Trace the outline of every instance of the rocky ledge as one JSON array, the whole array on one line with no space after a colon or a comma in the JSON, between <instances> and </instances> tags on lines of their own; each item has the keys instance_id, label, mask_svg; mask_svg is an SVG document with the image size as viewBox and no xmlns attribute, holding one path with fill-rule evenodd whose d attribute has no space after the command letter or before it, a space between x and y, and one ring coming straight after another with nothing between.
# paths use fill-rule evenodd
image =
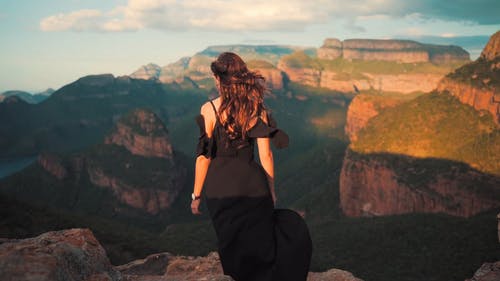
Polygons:
<instances>
[{"instance_id":1,"label":"rocky ledge","mask_svg":"<svg viewBox=\"0 0 500 281\"><path fill-rule=\"evenodd\" d=\"M11 280L64 281L70 280L81 281L195 281L232 281L232 278L223 274L218 254L214 251L203 257L181 256L175 256L169 253L159 253L150 255L144 259L136 260L126 264L117 266L111 265L104 249L89 229L74 229L46 232L36 237L24 239L10 239L0 238L0 276L9 276ZM331 269L325 272L310 272L307 281L363 281L345 270Z\"/></svg>"}]
</instances>

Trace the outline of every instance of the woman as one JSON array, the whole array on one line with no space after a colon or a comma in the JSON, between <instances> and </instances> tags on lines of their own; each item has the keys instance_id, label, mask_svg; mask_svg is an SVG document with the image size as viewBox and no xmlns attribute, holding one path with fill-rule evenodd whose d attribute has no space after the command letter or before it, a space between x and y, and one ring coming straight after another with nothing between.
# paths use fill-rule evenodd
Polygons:
<instances>
[{"instance_id":1,"label":"woman","mask_svg":"<svg viewBox=\"0 0 500 281\"><path fill-rule=\"evenodd\" d=\"M274 209L275 202L273 154L270 145L270 140L278 148L288 147L288 135L276 127L276 123L264 106L263 95L265 90L263 77L257 73L249 71L241 58L233 53L227 52L219 55L211 67L220 96L204 104L196 120L200 128L200 135L196 156L195 176L191 207L193 214L200 214L199 207L203 186L207 205L218 240L218 251L224 273L237 281L303 281L307 278L312 250L312 244L306 224L300 215L289 209ZM257 142L260 165L254 160L253 152Z\"/></svg>"}]
</instances>

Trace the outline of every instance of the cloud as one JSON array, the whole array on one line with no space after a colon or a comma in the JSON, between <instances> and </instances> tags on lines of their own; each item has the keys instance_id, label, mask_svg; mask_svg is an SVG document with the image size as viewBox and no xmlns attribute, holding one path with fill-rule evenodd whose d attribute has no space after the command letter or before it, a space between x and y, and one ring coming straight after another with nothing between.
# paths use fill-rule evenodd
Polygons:
<instances>
[{"instance_id":1,"label":"cloud","mask_svg":"<svg viewBox=\"0 0 500 281\"><path fill-rule=\"evenodd\" d=\"M437 19L449 21L460 21L481 24L500 24L500 19L497 15L500 5L500 0L459 0L453 1L431 0L410 1L396 0L355 0L351 1L337 0L277 0L273 1L263 0L186 0L182 1L172 0L129 0L125 5L116 7L109 11L104 11L88 9L50 16L41 20L40 27L43 31L99 31L112 32L140 30L146 28L164 30L249 31L299 31L312 24L326 23L332 20L340 19L347 20L345 25L356 32L363 32L365 28L356 24L357 19L403 17L418 15L422 20Z\"/></svg>"},{"instance_id":2,"label":"cloud","mask_svg":"<svg viewBox=\"0 0 500 281\"><path fill-rule=\"evenodd\" d=\"M99 28L99 24L96 20L98 21L102 16L102 12L98 10L85 9L73 12L66 14L59 14L45 18L40 22L40 26L41 30L46 31L62 31L71 29L72 30L79 31L97 29Z\"/></svg>"}]
</instances>

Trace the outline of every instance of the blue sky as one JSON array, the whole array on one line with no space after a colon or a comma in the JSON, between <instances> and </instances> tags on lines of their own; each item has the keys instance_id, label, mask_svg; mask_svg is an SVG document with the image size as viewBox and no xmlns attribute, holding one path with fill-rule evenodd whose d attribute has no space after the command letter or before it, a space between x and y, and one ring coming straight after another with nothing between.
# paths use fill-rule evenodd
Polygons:
<instances>
[{"instance_id":1,"label":"blue sky","mask_svg":"<svg viewBox=\"0 0 500 281\"><path fill-rule=\"evenodd\" d=\"M111 73L115 75L128 75L142 65L152 62L162 66L175 61L183 56L190 56L210 45L233 44L281 44L319 47L325 38L332 37L341 39L358 38L406 38L413 39L434 37L455 42L465 36L489 36L500 29L500 0L423 0L415 1L393 0L302 0L239 0L235 1L217 0L193 0L187 1L165 0L80 0L32 0L0 0L0 92L16 89L35 92L51 87L56 89L87 74Z\"/></svg>"}]
</instances>

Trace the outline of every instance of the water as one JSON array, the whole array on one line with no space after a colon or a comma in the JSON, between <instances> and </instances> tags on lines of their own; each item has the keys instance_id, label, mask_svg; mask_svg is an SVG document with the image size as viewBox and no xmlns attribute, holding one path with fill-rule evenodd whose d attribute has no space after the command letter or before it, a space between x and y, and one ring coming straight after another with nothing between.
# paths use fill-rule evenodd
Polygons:
<instances>
[{"instance_id":1,"label":"water","mask_svg":"<svg viewBox=\"0 0 500 281\"><path fill-rule=\"evenodd\" d=\"M37 160L37 155L33 155L35 156L24 157L12 158L0 158L0 178L3 178L8 176L9 175L21 170L32 163Z\"/></svg>"}]
</instances>

